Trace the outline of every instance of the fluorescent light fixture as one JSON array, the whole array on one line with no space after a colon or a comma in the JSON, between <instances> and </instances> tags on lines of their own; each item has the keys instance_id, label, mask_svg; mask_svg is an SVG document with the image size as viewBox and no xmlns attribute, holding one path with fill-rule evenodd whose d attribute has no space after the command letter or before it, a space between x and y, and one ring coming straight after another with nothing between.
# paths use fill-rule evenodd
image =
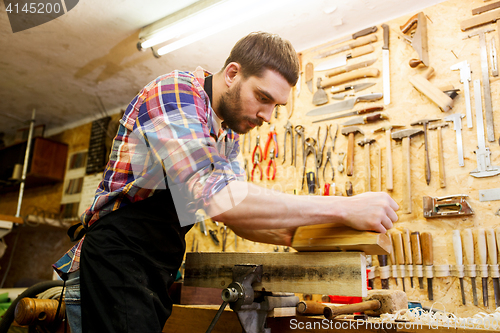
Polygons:
<instances>
[{"instance_id":1,"label":"fluorescent light fixture","mask_svg":"<svg viewBox=\"0 0 500 333\"><path fill-rule=\"evenodd\" d=\"M143 40L138 45L139 49L149 48L172 39L180 37L187 34L187 36L175 41L160 48L156 52L159 56L171 52L205 38L226 29L239 24L275 9L282 5L291 1L283 0L256 0L252 1L232 0L206 0L200 1L182 10L143 28L139 37Z\"/></svg>"}]
</instances>

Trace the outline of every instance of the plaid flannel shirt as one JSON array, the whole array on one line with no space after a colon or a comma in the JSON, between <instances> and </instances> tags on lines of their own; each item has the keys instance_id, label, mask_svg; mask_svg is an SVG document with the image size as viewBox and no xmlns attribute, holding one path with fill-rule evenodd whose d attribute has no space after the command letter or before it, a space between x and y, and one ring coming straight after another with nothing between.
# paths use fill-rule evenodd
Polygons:
<instances>
[{"instance_id":1,"label":"plaid flannel shirt","mask_svg":"<svg viewBox=\"0 0 500 333\"><path fill-rule=\"evenodd\" d=\"M211 197L222 189L231 181L244 179L243 172L237 160L239 152L239 135L229 129L220 129L216 134L215 125L215 115L208 96L204 89L204 78L211 74L199 67L193 72L176 71L159 77L150 83L132 100L120 122L118 132L114 139L110 157L95 195L93 203L80 217L85 228L90 226L103 216L126 205L148 198L156 191L168 188L172 192L178 216L180 209L192 214L198 209L205 207ZM78 270L83 238L57 262L52 266L60 273L68 273Z\"/></svg>"}]
</instances>

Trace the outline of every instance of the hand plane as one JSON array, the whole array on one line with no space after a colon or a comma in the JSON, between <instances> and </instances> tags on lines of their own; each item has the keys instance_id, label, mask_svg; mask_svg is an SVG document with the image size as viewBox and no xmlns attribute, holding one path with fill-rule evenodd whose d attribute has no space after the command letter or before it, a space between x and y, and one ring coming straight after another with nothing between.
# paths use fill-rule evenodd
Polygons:
<instances>
[{"instance_id":1,"label":"hand plane","mask_svg":"<svg viewBox=\"0 0 500 333\"><path fill-rule=\"evenodd\" d=\"M404 35L402 36L406 42L410 44L417 53L420 59L411 59L409 63L410 67L414 68L421 64L425 66L429 66L428 48L427 33L427 23L425 15L423 12L419 12L412 17L403 25L400 28ZM413 32L410 38L405 34Z\"/></svg>"},{"instance_id":2,"label":"hand plane","mask_svg":"<svg viewBox=\"0 0 500 333\"><path fill-rule=\"evenodd\" d=\"M442 197L435 197L423 196L423 216L427 218L448 217L473 215L474 213L470 205L464 198L468 196L464 194L457 195L453 195Z\"/></svg>"}]
</instances>

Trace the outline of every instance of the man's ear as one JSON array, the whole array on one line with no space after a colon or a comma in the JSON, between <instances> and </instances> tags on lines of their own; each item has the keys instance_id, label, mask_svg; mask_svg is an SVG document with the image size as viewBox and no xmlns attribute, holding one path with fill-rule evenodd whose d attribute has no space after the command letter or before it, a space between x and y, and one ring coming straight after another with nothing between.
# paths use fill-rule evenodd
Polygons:
<instances>
[{"instance_id":1,"label":"man's ear","mask_svg":"<svg viewBox=\"0 0 500 333\"><path fill-rule=\"evenodd\" d=\"M224 78L225 84L229 87L237 81L241 75L241 65L236 62L232 62L228 64L224 70Z\"/></svg>"}]
</instances>

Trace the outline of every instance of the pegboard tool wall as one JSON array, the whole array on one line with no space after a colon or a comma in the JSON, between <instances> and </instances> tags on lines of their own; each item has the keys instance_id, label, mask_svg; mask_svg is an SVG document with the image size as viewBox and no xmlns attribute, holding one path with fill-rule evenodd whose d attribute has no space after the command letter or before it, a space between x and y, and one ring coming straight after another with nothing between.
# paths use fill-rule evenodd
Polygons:
<instances>
[{"instance_id":1,"label":"pegboard tool wall","mask_svg":"<svg viewBox=\"0 0 500 333\"><path fill-rule=\"evenodd\" d=\"M407 228L411 231L430 232L433 238L434 265L455 265L451 231L472 228L474 232L479 228L495 228L499 226L500 217L494 214L500 206L500 201L479 202L479 191L500 187L500 176L477 178L471 176L470 172L478 167L474 151L477 147L475 106L473 80L482 80L479 37L463 38L483 29L497 29L496 22L462 32L459 23L473 17L470 10L486 5L483 1L450 0L423 10L427 20L427 30L429 62L436 72L429 80L435 87L453 87L460 90L451 111L443 112L428 98L413 87L409 80L410 76L423 73L426 68L409 66L409 59L419 58L416 51L403 40L401 28L415 13L386 22L390 30L390 60L391 102L382 112L389 116L387 120L360 125L365 135L355 136L354 174L350 177L338 171L338 152L347 153L347 137L341 134L342 123L351 118L344 118L313 124L312 121L325 116L308 117L304 114L316 107L312 102L318 76L325 79L324 72L314 72L313 93L308 90L305 80L305 66L309 62L316 66L322 61L331 58L315 59L316 54L349 44L352 40L319 51L305 50L301 52L302 74L299 86L293 89L288 105L279 108L277 118L273 117L271 122L253 130L246 136L242 157L247 160L250 173L252 168L251 155L258 134L263 151L271 124L276 128L279 146L279 156L276 160L277 171L275 180L259 179L260 175L255 170L254 183L283 192L307 195L307 184L302 190L302 149L297 148L297 167L291 166L290 141L287 142L286 162L282 163L284 151L283 142L286 122L290 121L294 126L303 124L305 137L316 138L319 125L322 142L328 124L334 132L338 123L339 128L332 160L335 170L335 195L345 195L345 185L347 181L352 182L354 194L361 194L366 188L365 147L357 146L357 142L368 137L377 140L371 147L370 163L371 169L371 190L377 192L381 176L381 190L387 192L403 207L403 185L406 166L403 162L403 148L400 142L392 141L394 189L388 192L386 181L386 159L387 149L383 132L371 133L385 124L399 124L409 128L423 128L409 124L425 118L442 118L454 113L465 114L464 86L460 81L460 70L450 70L451 66L466 60L470 64L472 79L470 83L473 128L467 128L467 118L462 119L464 166L459 166L455 131L451 121L442 131L446 187L440 188L439 176L437 131L428 130L428 149L430 157L431 178L430 185L425 184L425 151L423 134L411 138L411 214L398 211L399 219L391 233ZM479 306L472 306L470 278L464 279L468 305L462 306L458 278L452 276L434 278L434 299L446 304L446 309L462 316L476 314L479 310L490 312L494 310L493 287L489 278L489 308L483 307L478 274L478 288ZM475 213L471 216L423 218L423 196L438 197L463 194ZM381 74L377 77L364 78L351 83L373 82L377 84L361 92L357 92L356 96L383 91L383 66L382 61L383 29L378 25L373 52L348 61L348 65L375 58L376 62L369 67L378 69ZM500 103L498 78L493 77L489 74L494 120L494 129L500 129ZM408 297L429 306L434 302L428 300L426 289L420 290L416 283L412 289L406 281ZM496 130L494 142L485 141L491 152L491 166L500 165L500 147L498 143L500 133ZM237 251L273 251L272 247L247 241L240 243ZM496 47L500 38L499 30L485 34L489 52L491 39L495 37ZM353 110L384 104L382 100L371 103L357 103ZM319 195L324 185L321 166L319 170L319 186L314 195ZM213 247L209 238L202 238L200 245L209 250ZM200 241L198 228L187 236L189 250L192 236ZM313 155L308 155L306 168L314 171ZM330 88L326 88L330 104L338 102L331 97ZM266 160L261 163L264 173L270 156L265 156ZM326 158L326 150L331 143L328 139L323 158L323 166ZM402 288L400 281L398 287L392 278L391 288ZM379 280L375 279L375 286L381 287ZM331 171L327 170L326 176L331 178ZM478 250L475 263L479 263ZM348 51L337 55L347 55Z\"/></svg>"}]
</instances>

